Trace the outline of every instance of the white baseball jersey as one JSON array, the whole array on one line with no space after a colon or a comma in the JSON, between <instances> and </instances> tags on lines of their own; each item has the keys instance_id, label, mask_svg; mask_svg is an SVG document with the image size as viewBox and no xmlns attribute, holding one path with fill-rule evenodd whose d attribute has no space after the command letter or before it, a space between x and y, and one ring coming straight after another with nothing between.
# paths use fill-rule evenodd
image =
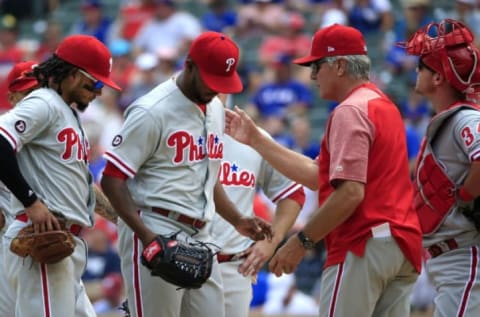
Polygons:
<instances>
[{"instance_id":1,"label":"white baseball jersey","mask_svg":"<svg viewBox=\"0 0 480 317\"><path fill-rule=\"evenodd\" d=\"M185 97L172 78L161 84L129 106L125 113L125 121L120 133L113 140L111 149L105 153L105 158L130 177L127 182L128 187L135 203L143 209L158 207L178 212L197 219L210 220L214 214L213 189L216 182L223 152L224 109L219 99L215 97L206 107L206 114L194 103Z\"/></svg>"},{"instance_id":2,"label":"white baseball jersey","mask_svg":"<svg viewBox=\"0 0 480 317\"><path fill-rule=\"evenodd\" d=\"M435 299L435 310L432 316L456 316L469 317L478 316L480 309L480 259L480 235L473 222L467 219L458 208L454 208L436 231L428 236L424 236L423 243L425 247L449 245L443 241L454 239L458 247L431 258L427 260L425 268L429 278L437 291ZM480 157L480 112L472 109L463 109L453 114L437 131L435 127L438 123L436 119L439 115L433 118L427 129L427 138L433 137L432 147L436 159L450 179L459 187L463 184L468 173L472 162ZM436 130L436 134L431 134Z\"/></svg>"},{"instance_id":3,"label":"white baseball jersey","mask_svg":"<svg viewBox=\"0 0 480 317\"><path fill-rule=\"evenodd\" d=\"M125 122L118 135L113 140L111 149L105 153L106 159L130 177L126 182L133 200L141 209L140 216L147 227L158 234L169 234L183 230L177 238L184 239L195 234L195 239L206 242L211 242L211 238L205 228L198 231L179 222L150 211L152 206L175 211L197 219L210 220L214 214L213 190L216 183L223 153L224 107L216 97L206 106L206 114L182 93L173 78L161 84L129 106L125 113ZM160 278L151 276L151 272L145 266L140 264L140 256L143 248L138 238L126 224L119 220L119 250L121 257L122 273L126 283L126 290L132 317L161 316L224 316L224 303L219 265L214 261L210 278L200 289L178 290L176 286Z\"/></svg>"},{"instance_id":4,"label":"white baseball jersey","mask_svg":"<svg viewBox=\"0 0 480 317\"><path fill-rule=\"evenodd\" d=\"M449 178L459 185L463 183L468 173L471 161L480 157L480 111L466 109L459 111L450 118L448 120L437 133L434 139L433 148L436 158L444 168ZM424 245L428 247L433 244L450 238L455 237L458 243L462 245L469 244L478 234L473 222L469 220L459 211L455 208L447 217L443 223L435 233L429 236L424 237Z\"/></svg>"},{"instance_id":5,"label":"white baseball jersey","mask_svg":"<svg viewBox=\"0 0 480 317\"><path fill-rule=\"evenodd\" d=\"M254 199L257 186L262 189L268 198L275 203L291 194L301 188L301 185L287 178L282 174L277 171L261 157L261 155L252 148L238 142L227 135L225 137L224 157L219 175L222 184L227 194L230 199L245 216L254 216L253 205ZM248 238L239 234L232 225L216 213L210 226L211 235L214 237L215 243L222 247L222 253L233 254L243 251L251 245L252 241Z\"/></svg>"},{"instance_id":6,"label":"white baseball jersey","mask_svg":"<svg viewBox=\"0 0 480 317\"><path fill-rule=\"evenodd\" d=\"M72 222L85 226L91 226L93 222L93 213L95 201L92 184L87 162L88 141L79 121L77 113L63 101L61 97L52 89L43 88L34 91L25 98L13 109L0 117L0 133L10 144L17 154L18 163L23 175L38 197L42 199L49 209L62 214ZM24 209L23 205L12 194L12 213L18 213Z\"/></svg>"},{"instance_id":7,"label":"white baseball jersey","mask_svg":"<svg viewBox=\"0 0 480 317\"><path fill-rule=\"evenodd\" d=\"M10 144L16 153L17 160L21 171L26 180L38 196L50 210L62 214L69 222L84 226L92 226L95 197L87 160L88 143L77 114L53 89L41 88L28 95L13 109L0 117L0 133ZM8 228L3 238L4 271L16 294L15 312L20 316L95 316L93 308L87 297L85 289L80 278L86 264L87 245L80 237L74 236L76 246L72 255L53 265L34 263L9 251L10 242L27 223L16 219ZM12 194L11 211L14 215L24 210L23 205Z\"/></svg>"}]
</instances>

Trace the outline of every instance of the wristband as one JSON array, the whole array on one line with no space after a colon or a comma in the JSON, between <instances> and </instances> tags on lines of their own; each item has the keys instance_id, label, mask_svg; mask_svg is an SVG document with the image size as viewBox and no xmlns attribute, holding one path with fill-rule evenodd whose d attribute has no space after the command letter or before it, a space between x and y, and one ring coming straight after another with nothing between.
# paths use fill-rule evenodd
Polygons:
<instances>
[{"instance_id":1,"label":"wristband","mask_svg":"<svg viewBox=\"0 0 480 317\"><path fill-rule=\"evenodd\" d=\"M143 250L142 254L145 259L149 262L159 253L162 251L162 248L158 241L155 239Z\"/></svg>"},{"instance_id":2,"label":"wristband","mask_svg":"<svg viewBox=\"0 0 480 317\"><path fill-rule=\"evenodd\" d=\"M29 195L27 195L23 197L21 197L21 203L23 204L25 208L27 208L33 204L38 198L36 194L33 191L29 190Z\"/></svg>"},{"instance_id":3,"label":"wristband","mask_svg":"<svg viewBox=\"0 0 480 317\"><path fill-rule=\"evenodd\" d=\"M23 197L22 198L21 202L25 208L27 208L31 206L38 198L36 194L33 192L31 192L29 196Z\"/></svg>"}]
</instances>

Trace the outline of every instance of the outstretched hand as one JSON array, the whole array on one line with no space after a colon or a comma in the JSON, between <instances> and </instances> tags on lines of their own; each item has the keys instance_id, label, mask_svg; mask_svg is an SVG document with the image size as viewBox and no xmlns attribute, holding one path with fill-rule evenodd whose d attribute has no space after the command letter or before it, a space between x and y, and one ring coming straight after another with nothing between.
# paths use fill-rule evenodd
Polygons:
<instances>
[{"instance_id":1,"label":"outstretched hand","mask_svg":"<svg viewBox=\"0 0 480 317\"><path fill-rule=\"evenodd\" d=\"M242 217L239 221L235 226L235 229L241 234L250 238L255 241L266 239L271 240L273 235L271 225L266 222L262 219L258 217Z\"/></svg>"},{"instance_id":2,"label":"outstretched hand","mask_svg":"<svg viewBox=\"0 0 480 317\"><path fill-rule=\"evenodd\" d=\"M246 112L242 110L236 105L233 110L225 109L225 133L229 135L236 140L244 144L248 145L252 145L254 139L260 132L260 131L252 119L248 116Z\"/></svg>"},{"instance_id":3,"label":"outstretched hand","mask_svg":"<svg viewBox=\"0 0 480 317\"><path fill-rule=\"evenodd\" d=\"M287 274L291 274L296 268L299 264L306 253L306 250L302 246L299 241L295 234L294 236L293 234L281 248L280 247L270 261L269 266L269 270L273 273L279 278L283 273Z\"/></svg>"}]
</instances>

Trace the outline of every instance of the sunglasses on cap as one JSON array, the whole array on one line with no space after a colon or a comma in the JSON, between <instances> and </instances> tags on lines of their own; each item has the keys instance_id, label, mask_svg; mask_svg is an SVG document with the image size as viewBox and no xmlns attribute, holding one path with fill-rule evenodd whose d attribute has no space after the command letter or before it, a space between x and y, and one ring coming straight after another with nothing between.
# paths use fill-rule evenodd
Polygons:
<instances>
[{"instance_id":1,"label":"sunglasses on cap","mask_svg":"<svg viewBox=\"0 0 480 317\"><path fill-rule=\"evenodd\" d=\"M310 66L312 74L317 74L320 68L323 63L327 62L325 58L314 61L310 65Z\"/></svg>"},{"instance_id":2,"label":"sunglasses on cap","mask_svg":"<svg viewBox=\"0 0 480 317\"><path fill-rule=\"evenodd\" d=\"M98 91L104 87L104 83L101 81L95 79L95 78L85 71L81 69L79 69L79 72L89 79L93 81L93 86L84 85L83 87L88 90L92 92Z\"/></svg>"}]
</instances>

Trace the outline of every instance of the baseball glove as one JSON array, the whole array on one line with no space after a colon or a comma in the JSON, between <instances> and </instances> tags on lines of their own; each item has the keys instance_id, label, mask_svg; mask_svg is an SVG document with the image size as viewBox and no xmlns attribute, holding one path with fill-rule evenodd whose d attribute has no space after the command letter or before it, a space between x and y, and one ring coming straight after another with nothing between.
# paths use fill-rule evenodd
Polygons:
<instances>
[{"instance_id":1,"label":"baseball glove","mask_svg":"<svg viewBox=\"0 0 480 317\"><path fill-rule=\"evenodd\" d=\"M56 263L69 256L73 253L75 246L75 242L71 233L66 229L65 222L60 219L59 220L62 229L38 233L35 233L32 223L19 231L18 235L13 239L10 246L10 250L21 257L31 256L36 262L48 264Z\"/></svg>"},{"instance_id":2,"label":"baseball glove","mask_svg":"<svg viewBox=\"0 0 480 317\"><path fill-rule=\"evenodd\" d=\"M214 254L207 244L199 241L192 242L183 242L176 239L177 232L170 237L159 235L146 247L142 253L141 260L142 264L150 270L152 276L158 276L162 278L166 281L182 288L191 289L198 289L207 281L211 274Z\"/></svg>"}]
</instances>

